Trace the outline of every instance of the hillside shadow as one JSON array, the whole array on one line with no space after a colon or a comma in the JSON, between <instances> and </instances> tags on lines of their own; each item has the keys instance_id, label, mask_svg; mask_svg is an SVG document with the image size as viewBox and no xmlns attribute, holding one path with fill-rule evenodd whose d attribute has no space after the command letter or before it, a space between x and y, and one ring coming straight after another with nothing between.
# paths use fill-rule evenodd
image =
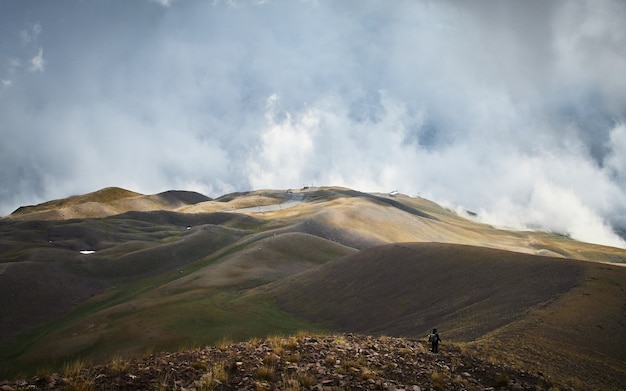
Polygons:
<instances>
[{"instance_id":1,"label":"hillside shadow","mask_svg":"<svg viewBox=\"0 0 626 391\"><path fill-rule=\"evenodd\" d=\"M324 189L312 191L306 195L306 201L321 199L325 201L344 197L349 198L351 197L368 199L380 205L384 205L393 207L418 217L429 219L435 221L440 221L437 217L388 197L379 196L374 194L361 192L356 190L336 188Z\"/></svg>"},{"instance_id":2,"label":"hillside shadow","mask_svg":"<svg viewBox=\"0 0 626 391\"><path fill-rule=\"evenodd\" d=\"M447 337L462 341L471 341L519 318L530 308L540 303L552 300L582 281L585 274L585 265L578 262L469 246L432 243L408 243L377 246L366 249L337 261L274 284L267 291L282 308L312 321L317 321L342 331L400 336L421 337L436 325L446 330Z\"/></svg>"}]
</instances>

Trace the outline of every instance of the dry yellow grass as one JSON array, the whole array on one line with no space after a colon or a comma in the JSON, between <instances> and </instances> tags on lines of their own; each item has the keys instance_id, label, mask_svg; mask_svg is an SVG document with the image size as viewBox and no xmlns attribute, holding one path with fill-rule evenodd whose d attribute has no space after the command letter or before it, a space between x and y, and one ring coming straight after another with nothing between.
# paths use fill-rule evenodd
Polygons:
<instances>
[{"instance_id":1,"label":"dry yellow grass","mask_svg":"<svg viewBox=\"0 0 626 391\"><path fill-rule=\"evenodd\" d=\"M211 368L205 374L201 376L200 380L196 384L196 391L208 391L216 389L220 384L226 382L228 379L228 374L225 368L225 362L219 361L212 364Z\"/></svg>"},{"instance_id":2,"label":"dry yellow grass","mask_svg":"<svg viewBox=\"0 0 626 391\"><path fill-rule=\"evenodd\" d=\"M131 211L146 211L169 210L173 211L195 206L185 205L184 201L172 204L171 200L164 198L168 195L159 194L151 195L146 195L119 188L114 187L103 189L87 194L47 202L37 205L22 208L7 217L23 220L60 220L90 218L100 218L119 214ZM223 205L218 210L225 209ZM217 205L214 211L218 211ZM198 211L205 211L200 208Z\"/></svg>"},{"instance_id":3,"label":"dry yellow grass","mask_svg":"<svg viewBox=\"0 0 626 391\"><path fill-rule=\"evenodd\" d=\"M354 249L308 234L294 232L268 236L241 247L238 251L220 258L220 261L210 265L192 274L186 275L159 288L157 292L158 296L169 295L181 291L189 292L198 289L203 290L220 287L233 286L250 279L271 281L277 279L306 270L315 265L337 258L355 251Z\"/></svg>"},{"instance_id":4,"label":"dry yellow grass","mask_svg":"<svg viewBox=\"0 0 626 391\"><path fill-rule=\"evenodd\" d=\"M401 194L393 197L383 194L359 196L357 192L338 187L323 187L297 192L306 197L304 203L294 208L259 214L253 211L245 212L269 220L289 219L292 223L304 218L313 219L330 228L341 229L349 227L351 232L375 243L410 242L441 242L474 245L547 256L557 256L594 261L612 261L619 258L626 262L626 251L603 246L584 244L560 236L528 231L518 232L502 230L460 217L455 213L423 198L406 196ZM107 188L89 194L53 201L23 209L9 217L27 220L61 220L74 218L103 217L131 211L145 211L168 210L191 214L244 210L252 207L281 204L289 194L283 190L261 190L227 196L223 201L208 201L190 205L174 205L166 203L157 195L143 195L119 188ZM418 219L405 211L385 204L380 201L396 203L429 214L437 219Z\"/></svg>"},{"instance_id":5,"label":"dry yellow grass","mask_svg":"<svg viewBox=\"0 0 626 391\"><path fill-rule=\"evenodd\" d=\"M276 373L275 375L275 370L272 366L266 365L262 365L255 370L253 375L255 380L262 381L272 382L275 381Z\"/></svg>"},{"instance_id":6,"label":"dry yellow grass","mask_svg":"<svg viewBox=\"0 0 626 391\"><path fill-rule=\"evenodd\" d=\"M390 200L427 213L437 219L418 218L400 209L383 204L370 197L318 197L315 202L305 202L296 208L258 214L253 214L257 217L269 220L283 219L294 222L304 219L310 219L331 229L344 230L348 227L350 232L374 243L423 242L436 242L462 244L492 248L537 255L562 257L599 262L620 260L626 263L626 250L598 245L578 242L562 236L540 232L526 231L510 231L496 228L489 225L467 219L431 201L418 197L377 195L384 200ZM329 193L348 190L339 188L321 188Z\"/></svg>"}]
</instances>

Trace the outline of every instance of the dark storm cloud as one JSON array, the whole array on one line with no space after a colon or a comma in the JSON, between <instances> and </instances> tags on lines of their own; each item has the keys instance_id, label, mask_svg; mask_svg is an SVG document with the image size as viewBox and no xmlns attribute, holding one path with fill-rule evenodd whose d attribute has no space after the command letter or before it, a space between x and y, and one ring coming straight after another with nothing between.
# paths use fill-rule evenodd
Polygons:
<instances>
[{"instance_id":1,"label":"dark storm cloud","mask_svg":"<svg viewBox=\"0 0 626 391\"><path fill-rule=\"evenodd\" d=\"M66 2L4 1L0 6L0 130L3 142L0 148L0 205L3 215L20 205L116 185L147 193L176 188L197 190L212 196L251 188L285 188L311 184L345 185L367 191L397 190L476 211L486 222L519 228L536 227L566 233L583 240L625 246L613 229L626 226L626 79L622 78L626 67L626 5L621 1L463 2L199 1Z\"/></svg>"}]
</instances>

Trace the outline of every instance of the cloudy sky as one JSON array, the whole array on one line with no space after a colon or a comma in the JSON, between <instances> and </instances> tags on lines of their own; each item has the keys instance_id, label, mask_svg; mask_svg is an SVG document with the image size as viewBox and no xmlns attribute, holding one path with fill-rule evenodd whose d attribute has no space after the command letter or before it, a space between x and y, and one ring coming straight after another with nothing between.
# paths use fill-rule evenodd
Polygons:
<instances>
[{"instance_id":1,"label":"cloudy sky","mask_svg":"<svg viewBox=\"0 0 626 391\"><path fill-rule=\"evenodd\" d=\"M450 206L477 212L484 221L505 227L546 229L582 240L626 248L626 211L626 2L619 0L521 1L483 1L177 0L5 0L0 3L0 216L20 206L116 186L148 194L182 188L216 196L235 191L266 188L284 189L312 185L341 185L364 191L393 191L422 196Z\"/></svg>"}]
</instances>

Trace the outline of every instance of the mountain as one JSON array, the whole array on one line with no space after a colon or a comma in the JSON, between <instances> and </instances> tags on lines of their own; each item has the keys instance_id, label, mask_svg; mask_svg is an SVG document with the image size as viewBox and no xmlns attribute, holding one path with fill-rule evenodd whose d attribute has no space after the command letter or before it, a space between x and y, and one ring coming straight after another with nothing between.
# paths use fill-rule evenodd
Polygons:
<instances>
[{"instance_id":1,"label":"mountain","mask_svg":"<svg viewBox=\"0 0 626 391\"><path fill-rule=\"evenodd\" d=\"M97 218L120 214L129 211L175 210L184 206L193 205L210 200L210 198L195 192L181 191L168 191L154 195L144 195L117 187L110 187L84 195L70 197L65 199L54 200L33 206L20 207L8 217L13 218L18 218L22 220L61 220L83 218Z\"/></svg>"},{"instance_id":2,"label":"mountain","mask_svg":"<svg viewBox=\"0 0 626 391\"><path fill-rule=\"evenodd\" d=\"M174 351L188 347L281 334L335 332L422 338L433 327L440 327L444 341L454 341L493 361L511 362L548 378L586 389L625 389L626 311L625 276L626 250L578 242L562 236L540 232L501 230L463 217L428 200L399 194L366 193L335 187L294 190L263 190L228 194L213 200L197 193L174 191L147 196L114 187L92 193L22 208L0 220L0 377L12 377L48 367L53 370L66 362L79 358L102 362L115 357L137 357L153 351Z\"/></svg>"}]
</instances>

